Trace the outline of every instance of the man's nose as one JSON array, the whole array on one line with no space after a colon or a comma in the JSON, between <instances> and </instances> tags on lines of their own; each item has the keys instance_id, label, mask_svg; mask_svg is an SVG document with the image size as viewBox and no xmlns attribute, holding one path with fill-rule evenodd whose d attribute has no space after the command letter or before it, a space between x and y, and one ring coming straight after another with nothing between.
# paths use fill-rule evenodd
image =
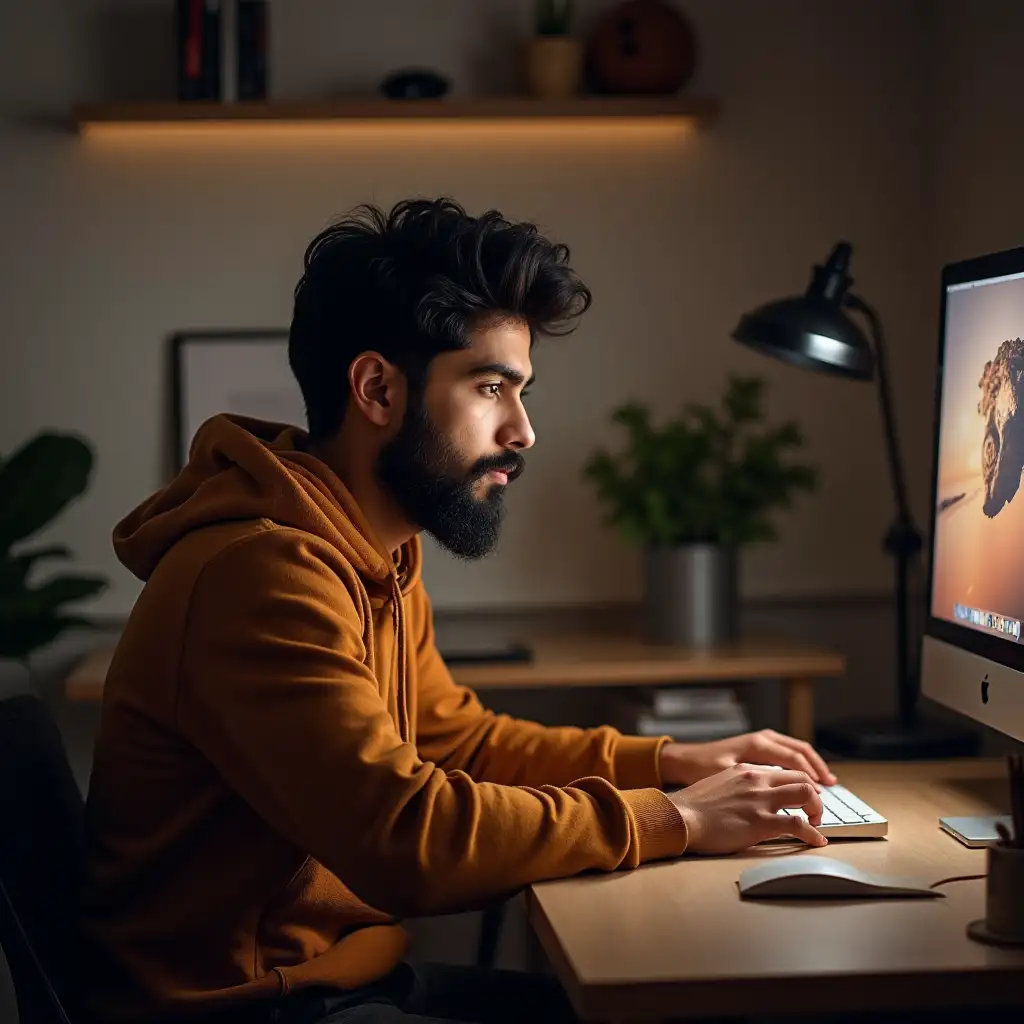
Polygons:
<instances>
[{"instance_id":1,"label":"man's nose","mask_svg":"<svg viewBox=\"0 0 1024 1024\"><path fill-rule=\"evenodd\" d=\"M536 437L529 418L524 409L520 414L509 421L502 430L503 437L499 439L502 447L518 450L531 448L535 443Z\"/></svg>"}]
</instances>

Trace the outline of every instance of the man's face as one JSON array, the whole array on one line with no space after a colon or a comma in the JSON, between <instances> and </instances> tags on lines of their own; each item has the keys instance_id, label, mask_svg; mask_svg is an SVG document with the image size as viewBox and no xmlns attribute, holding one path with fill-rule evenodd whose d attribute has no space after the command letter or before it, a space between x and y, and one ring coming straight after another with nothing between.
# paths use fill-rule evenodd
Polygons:
<instances>
[{"instance_id":1,"label":"man's face","mask_svg":"<svg viewBox=\"0 0 1024 1024\"><path fill-rule=\"evenodd\" d=\"M522 401L526 387L532 382L529 329L525 324L514 322L479 327L472 332L470 348L441 354L431 361L422 397L412 397L397 435L381 451L377 466L378 477L413 522L433 535L440 544L459 557L471 559L486 555L496 543L504 512L503 499L505 487L523 471L522 450L533 445L535 438Z\"/></svg>"}]
</instances>

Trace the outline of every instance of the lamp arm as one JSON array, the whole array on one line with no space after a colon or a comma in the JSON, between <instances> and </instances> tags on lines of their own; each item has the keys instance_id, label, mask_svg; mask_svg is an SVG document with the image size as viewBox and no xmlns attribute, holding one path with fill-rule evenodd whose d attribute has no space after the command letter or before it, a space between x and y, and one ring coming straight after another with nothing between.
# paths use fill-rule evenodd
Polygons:
<instances>
[{"instance_id":1,"label":"lamp arm","mask_svg":"<svg viewBox=\"0 0 1024 1024\"><path fill-rule=\"evenodd\" d=\"M870 305L856 295L848 294L844 300L846 305L861 312L869 321L873 336L878 375L879 391L887 451L897 508L897 516L885 540L885 548L895 559L896 611L897 695L899 720L902 728L911 729L915 721L919 691L919 667L912 656L913 641L911 635L911 601L910 586L911 566L922 548L922 537L914 523L910 511L896 428L884 335L878 315Z\"/></svg>"},{"instance_id":2,"label":"lamp arm","mask_svg":"<svg viewBox=\"0 0 1024 1024\"><path fill-rule=\"evenodd\" d=\"M847 294L844 301L846 305L861 312L869 321L872 331L878 375L879 394L888 460L899 522L908 525L913 524L907 493L904 470L900 450L891 391L887 350L883 330L879 316L872 306L855 294Z\"/></svg>"}]
</instances>

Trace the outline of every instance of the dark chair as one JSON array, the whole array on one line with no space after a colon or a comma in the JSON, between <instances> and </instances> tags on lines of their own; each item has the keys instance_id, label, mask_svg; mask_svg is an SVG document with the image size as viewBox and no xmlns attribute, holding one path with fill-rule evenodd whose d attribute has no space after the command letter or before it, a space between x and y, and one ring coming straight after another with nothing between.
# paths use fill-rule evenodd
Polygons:
<instances>
[{"instance_id":1,"label":"dark chair","mask_svg":"<svg viewBox=\"0 0 1024 1024\"><path fill-rule=\"evenodd\" d=\"M77 1016L68 1000L68 955L84 856L83 822L84 802L70 768L60 733L44 701L31 694L20 694L0 701L0 944L10 970L18 1002L20 1024L77 1024ZM488 907L483 913L476 961L482 966L493 966L507 904L500 902Z\"/></svg>"},{"instance_id":2,"label":"dark chair","mask_svg":"<svg viewBox=\"0 0 1024 1024\"><path fill-rule=\"evenodd\" d=\"M490 968L494 966L500 937L505 918L507 905L504 901L486 906L481 914L476 957L476 966Z\"/></svg>"},{"instance_id":3,"label":"dark chair","mask_svg":"<svg viewBox=\"0 0 1024 1024\"><path fill-rule=\"evenodd\" d=\"M72 939L84 851L83 832L84 802L70 768L60 733L44 702L34 695L20 694L0 701L0 926L0 946L5 954L15 989L21 1024L72 1024L74 1017L68 1002L68 945Z\"/></svg>"}]
</instances>

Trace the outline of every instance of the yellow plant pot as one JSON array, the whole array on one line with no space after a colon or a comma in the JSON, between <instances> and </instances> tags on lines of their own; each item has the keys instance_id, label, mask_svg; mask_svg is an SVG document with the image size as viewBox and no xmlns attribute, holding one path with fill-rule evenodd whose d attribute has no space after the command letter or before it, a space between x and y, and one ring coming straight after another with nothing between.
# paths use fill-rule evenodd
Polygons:
<instances>
[{"instance_id":1,"label":"yellow plant pot","mask_svg":"<svg viewBox=\"0 0 1024 1024\"><path fill-rule=\"evenodd\" d=\"M580 92L583 63L583 46L581 40L568 36L535 37L527 42L524 55L526 85L530 95L540 98L567 98Z\"/></svg>"}]
</instances>

